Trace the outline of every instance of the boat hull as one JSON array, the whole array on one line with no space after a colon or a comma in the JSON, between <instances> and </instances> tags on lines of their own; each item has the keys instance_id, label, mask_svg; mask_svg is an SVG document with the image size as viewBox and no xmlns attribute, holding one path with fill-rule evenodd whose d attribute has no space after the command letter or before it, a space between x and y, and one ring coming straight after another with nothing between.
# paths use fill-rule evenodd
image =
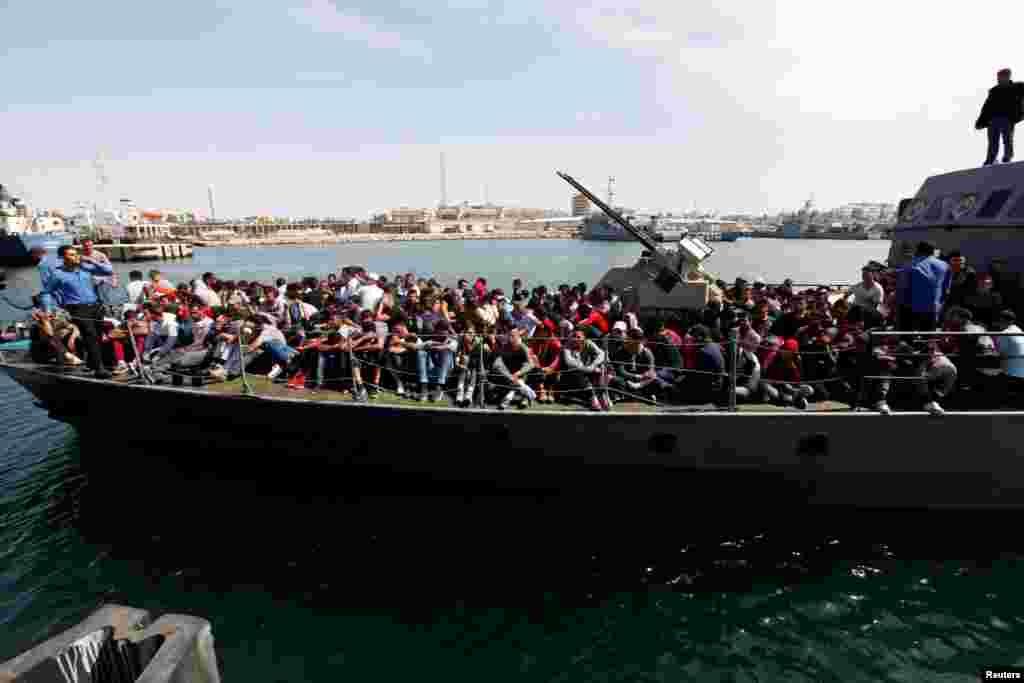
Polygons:
<instances>
[{"instance_id":1,"label":"boat hull","mask_svg":"<svg viewBox=\"0 0 1024 683\"><path fill-rule=\"evenodd\" d=\"M940 419L916 412L887 416L848 412L612 412L475 410L278 398L96 380L80 374L66 374L13 362L0 367L39 399L53 416L107 441L115 432L119 443L149 443L148 453L167 455L198 467L213 466L251 470L259 461L274 463L271 475L286 461L289 469L339 465L380 471L427 475L428 479L484 481L519 488L610 487L621 492L667 487L681 504L813 504L862 508L908 509L1024 507L1024 467L1016 448L1024 431L1024 413L949 413Z\"/></svg>"},{"instance_id":2,"label":"boat hull","mask_svg":"<svg viewBox=\"0 0 1024 683\"><path fill-rule=\"evenodd\" d=\"M6 235L0 236L0 267L21 267L33 265L33 261L30 254L31 249L38 246L45 248L51 254L55 256L57 249L61 246L68 245L73 242L73 235L69 233L56 233L52 234L28 234Z\"/></svg>"}]
</instances>

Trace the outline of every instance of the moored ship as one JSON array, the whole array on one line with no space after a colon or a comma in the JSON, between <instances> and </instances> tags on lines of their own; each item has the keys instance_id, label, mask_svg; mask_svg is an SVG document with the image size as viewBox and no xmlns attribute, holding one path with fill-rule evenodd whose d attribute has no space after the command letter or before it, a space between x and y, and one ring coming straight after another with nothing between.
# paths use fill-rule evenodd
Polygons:
<instances>
[{"instance_id":1,"label":"moored ship","mask_svg":"<svg viewBox=\"0 0 1024 683\"><path fill-rule=\"evenodd\" d=\"M19 267L31 265L32 261L30 253L33 248L41 247L52 253L62 245L71 244L74 237L72 233L65 229L63 220L56 217L46 216L35 217L20 199L11 196L4 186L0 184L0 267Z\"/></svg>"},{"instance_id":2,"label":"moored ship","mask_svg":"<svg viewBox=\"0 0 1024 683\"><path fill-rule=\"evenodd\" d=\"M447 404L359 403L319 394L303 399L261 378L255 393L236 383L189 387L102 380L35 363L20 354L6 356L0 367L41 401L57 417L95 435L107 431L106 411L117 405L124 440L201 442L220 459L247 466L254 448L278 447L292 458L326 459L329 463L413 470L433 476L547 485L558 479L578 483L600 473L620 483L626 474L663 482L667 476L686 490L685 500L702 505L760 493L775 501L887 508L1024 508L1024 468L1017 450L1024 433L1024 410L951 410L940 416L914 410L887 415L841 407L808 412L755 404L736 411L716 406L631 405L614 412L588 413L562 406L516 411L462 408ZM915 198L904 202L894 244L893 266L902 262L904 244L928 237L945 252L957 249L981 268L1006 254L1011 272L1021 272L1019 227L1024 227L1024 172L1009 165L929 178ZM712 252L698 241L683 241L675 252L656 247L650 234L615 218L615 222L647 248L636 267L622 273L622 295L647 296L637 283L680 299L638 302L640 308L696 308L707 299L707 277L699 266ZM472 448L453 448L450 439L418 439L415 449L380 448L372 438L399 425L408 434L455 434ZM310 429L310 425L359 423L360 430ZM204 459L196 448L172 448L180 458ZM955 219L942 213L943 206L958 208ZM153 414L160 414L162 429L152 429ZM931 204L937 200L940 211L932 218ZM871 445L864 442L864 434L876 435Z\"/></svg>"}]
</instances>

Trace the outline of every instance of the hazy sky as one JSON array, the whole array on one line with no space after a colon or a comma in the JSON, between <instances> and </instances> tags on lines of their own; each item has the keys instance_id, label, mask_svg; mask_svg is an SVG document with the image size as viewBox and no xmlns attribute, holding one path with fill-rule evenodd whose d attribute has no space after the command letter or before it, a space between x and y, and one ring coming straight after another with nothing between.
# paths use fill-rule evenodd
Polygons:
<instances>
[{"instance_id":1,"label":"hazy sky","mask_svg":"<svg viewBox=\"0 0 1024 683\"><path fill-rule=\"evenodd\" d=\"M819 206L854 201L895 201L914 192L928 174L977 165L984 156L984 133L973 131L973 122L997 68L1014 65L1024 11L1018 1L989 0L972 6L911 0L885 1L722 0L569 2L454 0L433 4L380 0L338 3L327 0L179 0L175 2L2 0L0 18L4 30L1 180L39 206L65 206L95 196L94 157L105 149L112 197L130 197L144 207L205 207L207 184L215 184L219 214L365 215L395 205L433 205L439 198L439 152L447 152L449 198L476 200L482 196L526 206L568 208L569 189L553 172L562 169L602 191L609 174L617 177L617 198L632 206L650 208L711 207L760 211L796 207L813 192Z\"/></svg>"}]
</instances>

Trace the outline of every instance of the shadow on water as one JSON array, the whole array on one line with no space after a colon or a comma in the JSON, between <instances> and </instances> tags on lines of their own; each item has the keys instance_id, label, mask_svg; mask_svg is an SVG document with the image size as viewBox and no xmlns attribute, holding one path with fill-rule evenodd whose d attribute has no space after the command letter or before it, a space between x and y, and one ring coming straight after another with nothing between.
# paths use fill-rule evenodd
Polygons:
<instances>
[{"instance_id":1,"label":"shadow on water","mask_svg":"<svg viewBox=\"0 0 1024 683\"><path fill-rule=\"evenodd\" d=\"M1014 525L1001 516L827 512L745 507L728 498L696 509L667 486L637 489L634 481L565 493L503 492L442 486L419 478L361 474L346 470L304 472L297 458L266 466L264 452L252 450L252 469L231 465L183 467L156 446L143 449L119 443L115 432L106 438L74 439L32 462L16 497L0 508L17 530L9 546L1 616L24 636L17 650L107 601L203 616L212 620L224 676L263 680L387 680L444 671L449 680L591 680L601 675L634 679L717 679L740 670L761 680L874 680L898 671L908 680L934 680L940 672L974 673L981 664L1012 663L1024 641Z\"/></svg>"}]
</instances>

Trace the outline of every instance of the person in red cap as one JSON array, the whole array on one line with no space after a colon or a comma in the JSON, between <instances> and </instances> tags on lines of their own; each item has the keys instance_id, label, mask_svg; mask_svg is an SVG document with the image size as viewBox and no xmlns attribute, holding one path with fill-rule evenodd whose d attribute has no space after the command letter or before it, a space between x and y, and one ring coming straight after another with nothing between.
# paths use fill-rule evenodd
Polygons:
<instances>
[{"instance_id":1,"label":"person in red cap","mask_svg":"<svg viewBox=\"0 0 1024 683\"><path fill-rule=\"evenodd\" d=\"M990 89L975 125L977 130L988 129L988 149L984 165L990 165L994 163L998 154L1000 138L1003 144L1003 163L1010 163L1013 158L1013 140L1014 128L1024 117L1024 82L1012 82L1011 77L1012 73L1008 67L997 71L997 85Z\"/></svg>"},{"instance_id":2,"label":"person in red cap","mask_svg":"<svg viewBox=\"0 0 1024 683\"><path fill-rule=\"evenodd\" d=\"M808 400L814 393L813 388L809 385L801 383L802 377L802 367L799 351L799 345L796 339L787 339L783 344L778 355L774 357L766 369L763 387L766 400L784 405L792 405L800 409L805 409L808 404Z\"/></svg>"}]
</instances>

